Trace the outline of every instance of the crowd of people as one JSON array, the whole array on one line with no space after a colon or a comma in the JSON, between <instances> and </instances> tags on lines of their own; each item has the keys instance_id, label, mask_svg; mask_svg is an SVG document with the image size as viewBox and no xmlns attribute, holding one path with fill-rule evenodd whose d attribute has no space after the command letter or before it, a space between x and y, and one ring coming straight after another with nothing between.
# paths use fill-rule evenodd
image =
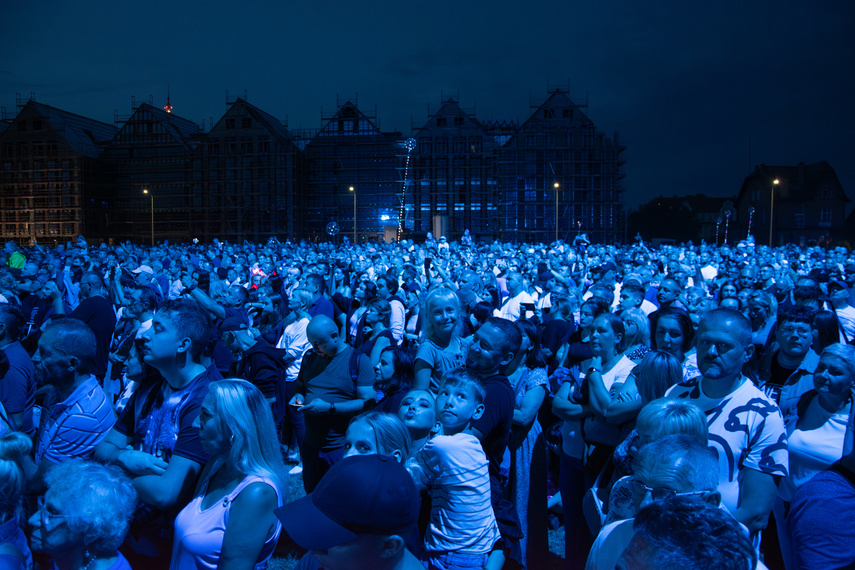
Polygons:
<instances>
[{"instance_id":1,"label":"crowd of people","mask_svg":"<svg viewBox=\"0 0 855 570\"><path fill-rule=\"evenodd\" d=\"M853 394L855 390L855 254L844 247L725 245L612 246L589 243L584 235L550 244L474 243L466 238L351 245L301 242L89 245L84 238L57 248L6 243L0 268L0 568L137 569L264 568L283 536L304 550L298 569L545 568L549 565L548 528L564 524L566 568L756 568L815 569L855 567L855 472ZM306 496L288 504L289 478L300 473Z\"/></svg>"}]
</instances>

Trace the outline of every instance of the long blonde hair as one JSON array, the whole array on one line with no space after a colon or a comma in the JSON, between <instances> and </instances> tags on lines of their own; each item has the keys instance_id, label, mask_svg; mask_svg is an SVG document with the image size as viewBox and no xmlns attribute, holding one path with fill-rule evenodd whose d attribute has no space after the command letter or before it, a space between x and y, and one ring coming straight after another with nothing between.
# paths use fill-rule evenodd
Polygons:
<instances>
[{"instance_id":1,"label":"long blonde hair","mask_svg":"<svg viewBox=\"0 0 855 570\"><path fill-rule=\"evenodd\" d=\"M287 477L270 406L259 389L249 382L241 379L233 378L210 383L210 393L213 398L213 412L220 428L233 438L228 453L228 459L239 472L245 475L254 475L267 477L276 484L282 496L287 496Z\"/></svg>"}]
</instances>

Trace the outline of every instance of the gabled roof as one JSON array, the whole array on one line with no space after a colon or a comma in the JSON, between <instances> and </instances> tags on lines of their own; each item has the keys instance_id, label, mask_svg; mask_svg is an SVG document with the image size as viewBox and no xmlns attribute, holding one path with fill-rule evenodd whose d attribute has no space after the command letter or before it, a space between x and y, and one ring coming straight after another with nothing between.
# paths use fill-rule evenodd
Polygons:
<instances>
[{"instance_id":1,"label":"gabled roof","mask_svg":"<svg viewBox=\"0 0 855 570\"><path fill-rule=\"evenodd\" d=\"M371 119L361 112L355 104L350 101L346 101L327 122L314 137L347 136L352 134L381 136L383 135ZM358 119L359 127L357 131L353 132L339 130L339 120Z\"/></svg>"},{"instance_id":2,"label":"gabled roof","mask_svg":"<svg viewBox=\"0 0 855 570\"><path fill-rule=\"evenodd\" d=\"M582 108L571 100L567 91L559 89L554 89L547 98L529 117L520 127L520 132L525 132L528 127L540 126L543 122L566 128L569 124L583 124L593 126L593 122L582 112ZM565 116L564 110L570 110L569 116Z\"/></svg>"},{"instance_id":3,"label":"gabled roof","mask_svg":"<svg viewBox=\"0 0 855 570\"><path fill-rule=\"evenodd\" d=\"M462 109L457 101L452 98L448 98L435 113L431 114L427 121L414 135L416 138L436 128L443 128L437 126L437 119L444 118L448 119L457 118L463 118L463 125L454 125L452 122L445 125L453 130L458 129L464 129L468 130L474 128L484 132L484 126L471 114ZM484 136L489 136L485 131Z\"/></svg>"},{"instance_id":4,"label":"gabled roof","mask_svg":"<svg viewBox=\"0 0 855 570\"><path fill-rule=\"evenodd\" d=\"M827 161L821 161L807 166L803 163L793 166L773 166L762 164L757 166L753 172L746 177L736 201L741 202L746 194L759 187L765 190L769 188L774 179L780 179L782 187L780 191L775 192L775 201L791 203L806 203L820 197L820 191L827 188L833 193L833 197L845 203L851 201L846 194L841 185L835 171Z\"/></svg>"},{"instance_id":5,"label":"gabled roof","mask_svg":"<svg viewBox=\"0 0 855 570\"><path fill-rule=\"evenodd\" d=\"M220 130L224 130L222 124L225 118L233 116L242 116L246 113L251 117L274 137L284 144L293 144L293 140L288 131L280 121L271 115L265 112L241 98L237 98L234 102L211 130L211 133Z\"/></svg>"},{"instance_id":6,"label":"gabled roof","mask_svg":"<svg viewBox=\"0 0 855 570\"><path fill-rule=\"evenodd\" d=\"M148 112L163 125L167 132L171 134L176 141L180 142L185 146L189 148L190 139L200 133L200 128L196 123L143 102L134 113L125 123L125 125L134 122L137 116L142 112ZM125 127L124 125L119 132L120 133Z\"/></svg>"},{"instance_id":7,"label":"gabled roof","mask_svg":"<svg viewBox=\"0 0 855 570\"><path fill-rule=\"evenodd\" d=\"M95 158L99 156L104 148L113 138L117 132L117 127L65 111L40 103L31 100L26 103L17 118L33 116L47 122L51 129L66 141L77 154Z\"/></svg>"}]
</instances>

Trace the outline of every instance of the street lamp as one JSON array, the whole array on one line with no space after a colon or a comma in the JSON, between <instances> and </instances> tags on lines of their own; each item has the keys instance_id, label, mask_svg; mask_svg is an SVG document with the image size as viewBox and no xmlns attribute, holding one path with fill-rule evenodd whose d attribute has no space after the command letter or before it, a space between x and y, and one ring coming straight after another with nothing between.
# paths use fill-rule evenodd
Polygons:
<instances>
[{"instance_id":1,"label":"street lamp","mask_svg":"<svg viewBox=\"0 0 855 570\"><path fill-rule=\"evenodd\" d=\"M559 190L560 186L559 182L555 181L553 185L555 190L555 241L558 242L558 226L559 208L558 204L559 198Z\"/></svg>"},{"instance_id":2,"label":"street lamp","mask_svg":"<svg viewBox=\"0 0 855 570\"><path fill-rule=\"evenodd\" d=\"M350 186L349 191L353 193L353 240L354 246L357 242L357 211L356 207L357 199L357 194L354 186Z\"/></svg>"},{"instance_id":3,"label":"street lamp","mask_svg":"<svg viewBox=\"0 0 855 570\"><path fill-rule=\"evenodd\" d=\"M772 239L773 237L773 225L774 203L774 195L775 187L780 184L779 178L775 178L772 182L770 204L770 216L769 239L769 246L773 247Z\"/></svg>"},{"instance_id":4,"label":"street lamp","mask_svg":"<svg viewBox=\"0 0 855 570\"><path fill-rule=\"evenodd\" d=\"M143 194L149 195L150 199L150 204L151 226L151 243L153 247L155 245L154 232L154 220L153 197L153 193L147 189L143 189Z\"/></svg>"}]
</instances>

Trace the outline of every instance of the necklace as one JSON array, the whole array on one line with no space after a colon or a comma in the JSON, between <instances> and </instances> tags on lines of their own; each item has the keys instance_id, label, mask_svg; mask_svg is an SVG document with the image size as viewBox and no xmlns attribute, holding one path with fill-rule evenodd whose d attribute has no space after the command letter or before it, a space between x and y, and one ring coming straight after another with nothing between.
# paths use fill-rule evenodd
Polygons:
<instances>
[{"instance_id":1,"label":"necklace","mask_svg":"<svg viewBox=\"0 0 855 570\"><path fill-rule=\"evenodd\" d=\"M93 556L92 557L87 549L84 554L84 560L88 560L84 566L82 566L80 570L90 570L96 561L98 557Z\"/></svg>"}]
</instances>

